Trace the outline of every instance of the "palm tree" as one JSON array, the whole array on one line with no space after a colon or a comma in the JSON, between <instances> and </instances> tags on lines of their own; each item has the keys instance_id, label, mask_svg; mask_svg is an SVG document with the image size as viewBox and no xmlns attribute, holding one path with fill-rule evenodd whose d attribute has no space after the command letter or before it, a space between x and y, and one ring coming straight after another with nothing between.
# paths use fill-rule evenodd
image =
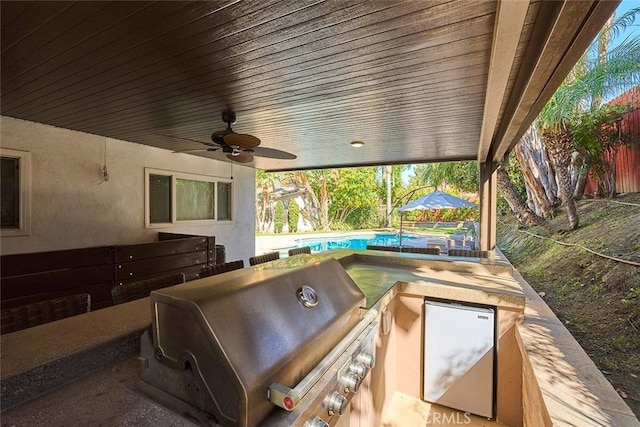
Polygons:
<instances>
[{"instance_id":1,"label":"palm tree","mask_svg":"<svg viewBox=\"0 0 640 427\"><path fill-rule=\"evenodd\" d=\"M385 222L386 227L392 227L392 218L391 213L392 205L391 207L392 195L392 186L393 180L392 171L393 169L391 165L385 165L383 171L383 175L385 180L386 186L386 224Z\"/></svg>"},{"instance_id":2,"label":"palm tree","mask_svg":"<svg viewBox=\"0 0 640 427\"><path fill-rule=\"evenodd\" d=\"M477 162L471 161L469 162L447 162L418 165L415 170L415 175L418 179L418 185L430 185L444 190L448 186L454 187L461 191L468 192L477 192L479 187L479 178Z\"/></svg>"},{"instance_id":3,"label":"palm tree","mask_svg":"<svg viewBox=\"0 0 640 427\"><path fill-rule=\"evenodd\" d=\"M615 38L623 29L632 24L640 12L640 7L630 10L618 19L610 19L609 23L603 28L582 57L542 110L537 120L537 128L546 146L557 177L559 195L567 211L570 228L574 229L578 227L579 220L573 195L573 188L570 171L574 150L580 142L574 138L576 126L580 122L581 115L592 114L603 107L603 100L621 93L632 88L640 83L640 37L628 38L614 49L609 49L611 38ZM608 115L598 115L603 118Z\"/></svg>"},{"instance_id":4,"label":"palm tree","mask_svg":"<svg viewBox=\"0 0 640 427\"><path fill-rule=\"evenodd\" d=\"M521 194L509 175L508 169L510 168L509 162L504 162L497 168L497 187L511 208L519 222L524 225L538 226L543 228L553 235L557 231L546 220L538 215L529 207Z\"/></svg>"},{"instance_id":5,"label":"palm tree","mask_svg":"<svg viewBox=\"0 0 640 427\"><path fill-rule=\"evenodd\" d=\"M273 219L271 194L274 189L274 184L276 177L273 173L268 173L261 170L256 170L256 178L255 185L256 189L257 203L256 228L261 232L267 231L270 223Z\"/></svg>"}]
</instances>

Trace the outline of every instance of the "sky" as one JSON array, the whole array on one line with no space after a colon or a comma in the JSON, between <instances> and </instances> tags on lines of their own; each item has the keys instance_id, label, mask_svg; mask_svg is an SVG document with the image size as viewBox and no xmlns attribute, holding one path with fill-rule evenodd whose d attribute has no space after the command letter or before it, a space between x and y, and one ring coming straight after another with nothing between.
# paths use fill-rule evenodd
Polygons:
<instances>
[{"instance_id":1,"label":"sky","mask_svg":"<svg viewBox=\"0 0 640 427\"><path fill-rule=\"evenodd\" d=\"M631 36L640 36L640 17L636 17L636 19L634 23L626 28L625 31L621 32L616 39L611 40L610 49L614 48L621 42L627 38ZM616 10L615 15L618 18L631 9L640 7L640 0L623 0L620 4Z\"/></svg>"},{"instance_id":2,"label":"sky","mask_svg":"<svg viewBox=\"0 0 640 427\"><path fill-rule=\"evenodd\" d=\"M616 17L619 17L630 9L640 7L640 0L623 0L620 4L616 10ZM623 40L630 35L640 35L640 22L637 18L633 25L628 27L617 39L618 43ZM612 45L616 45L616 40L612 40Z\"/></svg>"},{"instance_id":3,"label":"sky","mask_svg":"<svg viewBox=\"0 0 640 427\"><path fill-rule=\"evenodd\" d=\"M611 46L613 47L629 36L636 36L640 35L640 18L637 18L633 25L628 27L615 39L611 41ZM623 0L617 8L615 13L617 18L633 8L640 7L640 0ZM402 173L402 178L404 185L407 185L410 177L413 173L414 164Z\"/></svg>"}]
</instances>

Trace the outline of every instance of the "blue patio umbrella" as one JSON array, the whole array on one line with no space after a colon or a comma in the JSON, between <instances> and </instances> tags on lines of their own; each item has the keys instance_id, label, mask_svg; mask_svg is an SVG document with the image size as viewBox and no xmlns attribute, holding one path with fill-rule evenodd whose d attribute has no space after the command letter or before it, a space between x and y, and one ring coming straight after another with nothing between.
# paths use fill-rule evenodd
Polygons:
<instances>
[{"instance_id":1,"label":"blue patio umbrella","mask_svg":"<svg viewBox=\"0 0 640 427\"><path fill-rule=\"evenodd\" d=\"M400 247L402 244L402 239L403 219L402 214L407 211L418 210L454 209L459 208L475 207L478 205L439 190L432 191L433 192L423 196L397 209L401 214Z\"/></svg>"},{"instance_id":2,"label":"blue patio umbrella","mask_svg":"<svg viewBox=\"0 0 640 427\"><path fill-rule=\"evenodd\" d=\"M402 212L414 210L431 210L453 208L459 208L476 207L476 204L469 202L465 200L439 190L432 191L433 192L419 198L399 208L398 211Z\"/></svg>"}]
</instances>

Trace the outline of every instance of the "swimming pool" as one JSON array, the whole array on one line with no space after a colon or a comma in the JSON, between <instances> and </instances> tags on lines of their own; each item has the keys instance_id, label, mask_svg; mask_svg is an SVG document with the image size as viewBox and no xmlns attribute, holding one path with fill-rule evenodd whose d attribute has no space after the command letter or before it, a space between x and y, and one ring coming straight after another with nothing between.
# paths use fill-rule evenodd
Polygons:
<instances>
[{"instance_id":1,"label":"swimming pool","mask_svg":"<svg viewBox=\"0 0 640 427\"><path fill-rule=\"evenodd\" d=\"M367 245L399 246L399 235L392 233L370 233L370 234L316 238L304 238L296 240L297 247L309 246L313 252L319 252L328 250L341 248L360 249L366 249ZM402 239L403 245L413 246L411 243L416 241L421 237L405 234Z\"/></svg>"}]
</instances>

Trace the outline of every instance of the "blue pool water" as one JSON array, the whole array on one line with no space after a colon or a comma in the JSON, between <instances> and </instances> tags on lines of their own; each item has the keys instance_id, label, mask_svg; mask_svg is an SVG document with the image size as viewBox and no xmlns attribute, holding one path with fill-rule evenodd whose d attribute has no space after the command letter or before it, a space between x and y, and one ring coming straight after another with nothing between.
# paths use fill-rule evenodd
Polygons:
<instances>
[{"instance_id":1,"label":"blue pool water","mask_svg":"<svg viewBox=\"0 0 640 427\"><path fill-rule=\"evenodd\" d=\"M297 247L309 246L313 252L317 252L340 248L361 249L366 249L366 245L398 246L400 242L398 234L382 233L375 233L377 234L357 235L338 237L314 238L305 238L297 240ZM402 239L404 245L418 238L418 237L405 234Z\"/></svg>"}]
</instances>

